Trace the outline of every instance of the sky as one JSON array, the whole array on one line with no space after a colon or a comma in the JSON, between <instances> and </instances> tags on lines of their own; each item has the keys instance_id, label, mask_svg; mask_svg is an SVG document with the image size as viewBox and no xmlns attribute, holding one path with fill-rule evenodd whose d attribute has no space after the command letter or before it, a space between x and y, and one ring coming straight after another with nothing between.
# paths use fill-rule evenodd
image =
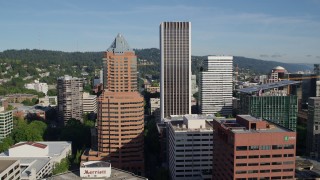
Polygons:
<instances>
[{"instance_id":1,"label":"sky","mask_svg":"<svg viewBox=\"0 0 320 180\"><path fill-rule=\"evenodd\" d=\"M159 26L162 21L190 21L192 25L192 55L231 55L293 63L320 63L320 0L158 0L94 0L90 1L78 0L56 0L52 1L38 0L14 0L8 1L2 0L0 4L0 51L11 49L38 49L55 50L71 52L76 51L103 51L108 48L117 34L121 33L125 37L131 48L159 48Z\"/></svg>"}]
</instances>

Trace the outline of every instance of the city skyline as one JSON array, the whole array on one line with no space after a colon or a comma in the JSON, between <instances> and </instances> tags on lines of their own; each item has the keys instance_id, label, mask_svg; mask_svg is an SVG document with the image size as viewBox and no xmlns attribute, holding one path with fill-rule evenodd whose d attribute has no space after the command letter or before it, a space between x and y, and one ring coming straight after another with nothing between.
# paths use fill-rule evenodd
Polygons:
<instances>
[{"instance_id":1,"label":"city skyline","mask_svg":"<svg viewBox=\"0 0 320 180\"><path fill-rule=\"evenodd\" d=\"M124 1L96 1L95 3L72 1L45 2L36 0L16 3L8 1L0 2L0 19L2 23L2 30L0 36L1 42L0 51L11 49L40 49L70 51L104 51L109 42L113 39L114 34L121 33L125 35L133 48L159 48L158 27L162 21L188 21L193 23L192 55L227 55L242 56L267 60L275 60L283 62L300 62L315 63L320 61L320 54L317 50L320 44L320 16L318 11L320 4L320 0L313 0L303 1L293 0L258 2L252 0L223 2L215 1L168 1L155 2L141 1L128 2ZM114 5L122 8L111 8Z\"/></svg>"}]
</instances>

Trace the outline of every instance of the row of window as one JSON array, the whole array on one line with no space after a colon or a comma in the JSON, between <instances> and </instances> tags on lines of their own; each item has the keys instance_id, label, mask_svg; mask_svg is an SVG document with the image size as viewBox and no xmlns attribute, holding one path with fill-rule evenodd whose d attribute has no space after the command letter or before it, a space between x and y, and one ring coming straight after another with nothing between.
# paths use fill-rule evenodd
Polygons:
<instances>
[{"instance_id":1,"label":"row of window","mask_svg":"<svg viewBox=\"0 0 320 180\"><path fill-rule=\"evenodd\" d=\"M275 169L269 170L271 169L267 169L265 170L247 170L249 171L244 170L236 171L236 174L249 174L260 173L258 172L263 173L278 172L292 172L295 170L293 169Z\"/></svg>"},{"instance_id":2,"label":"row of window","mask_svg":"<svg viewBox=\"0 0 320 180\"><path fill-rule=\"evenodd\" d=\"M289 164L293 164L293 161L287 161L283 162L264 162L260 163L260 166L264 166L275 165L280 165L285 164L285 165ZM236 166L259 166L259 163L236 163Z\"/></svg>"},{"instance_id":3,"label":"row of window","mask_svg":"<svg viewBox=\"0 0 320 180\"><path fill-rule=\"evenodd\" d=\"M284 145L271 145L255 146L257 145L249 146L236 146L236 151L240 151L255 150L270 150L272 147L272 150L283 149L294 149L294 144L286 144Z\"/></svg>"},{"instance_id":4,"label":"row of window","mask_svg":"<svg viewBox=\"0 0 320 180\"><path fill-rule=\"evenodd\" d=\"M294 179L293 176L281 176L283 177L279 176L272 176L274 177L269 178L271 177L264 177L256 178L258 177L246 178L236 178L236 180L271 180L269 179L273 180L286 179Z\"/></svg>"}]
</instances>

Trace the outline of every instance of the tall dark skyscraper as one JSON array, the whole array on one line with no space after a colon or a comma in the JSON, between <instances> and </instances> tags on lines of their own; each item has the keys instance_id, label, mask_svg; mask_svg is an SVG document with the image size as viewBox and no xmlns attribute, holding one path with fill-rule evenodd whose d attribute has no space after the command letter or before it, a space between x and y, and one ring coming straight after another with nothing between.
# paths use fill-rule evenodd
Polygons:
<instances>
[{"instance_id":1,"label":"tall dark skyscraper","mask_svg":"<svg viewBox=\"0 0 320 180\"><path fill-rule=\"evenodd\" d=\"M191 46L191 22L164 22L160 24L160 39L161 61L161 109L161 119L162 119L171 115L178 115L191 114Z\"/></svg>"}]
</instances>

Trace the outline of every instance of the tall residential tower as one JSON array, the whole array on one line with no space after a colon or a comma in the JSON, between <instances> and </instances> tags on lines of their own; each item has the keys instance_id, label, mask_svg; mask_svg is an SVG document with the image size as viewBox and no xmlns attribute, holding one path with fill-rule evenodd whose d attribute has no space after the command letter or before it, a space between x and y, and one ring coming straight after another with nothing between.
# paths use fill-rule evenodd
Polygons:
<instances>
[{"instance_id":1,"label":"tall residential tower","mask_svg":"<svg viewBox=\"0 0 320 180\"><path fill-rule=\"evenodd\" d=\"M171 115L178 115L191 114L191 22L162 22L160 25L160 39L161 61L161 90L160 94L161 98L161 119L162 119Z\"/></svg>"},{"instance_id":2,"label":"tall residential tower","mask_svg":"<svg viewBox=\"0 0 320 180\"><path fill-rule=\"evenodd\" d=\"M82 101L83 97L83 79L65 75L65 76L58 78L57 82L58 98L58 119L62 126L62 124L66 124L69 119L72 118L82 121L83 109L83 105Z\"/></svg>"}]
</instances>

